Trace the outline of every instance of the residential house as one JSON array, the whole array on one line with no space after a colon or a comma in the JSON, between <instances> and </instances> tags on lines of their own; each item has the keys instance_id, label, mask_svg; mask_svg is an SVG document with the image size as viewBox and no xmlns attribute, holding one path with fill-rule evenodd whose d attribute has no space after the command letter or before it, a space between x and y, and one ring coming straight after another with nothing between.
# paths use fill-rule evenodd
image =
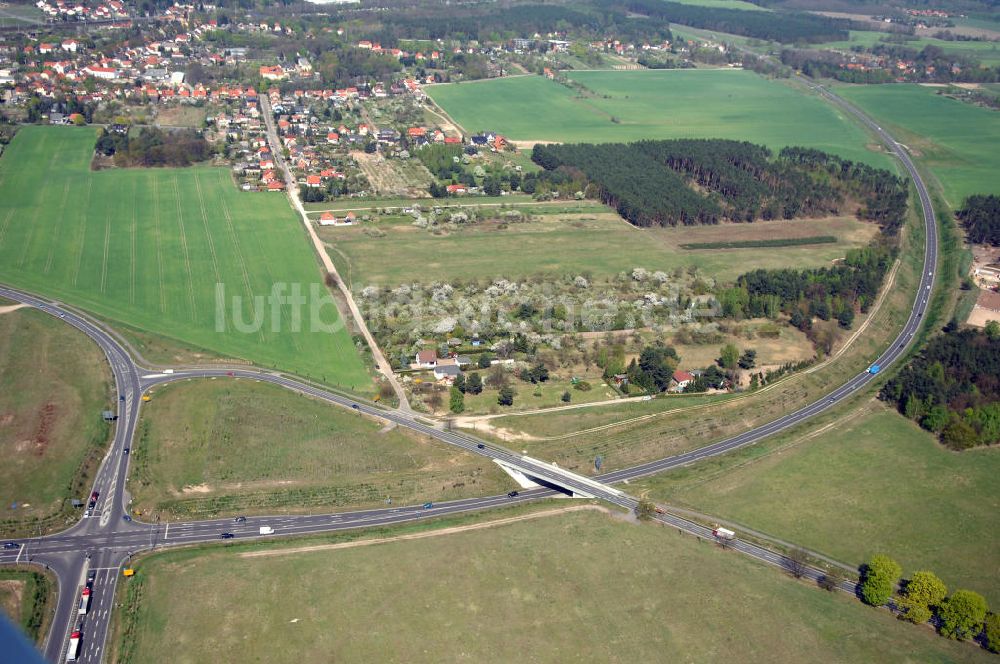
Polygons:
<instances>
[{"instance_id":1,"label":"residential house","mask_svg":"<svg viewBox=\"0 0 1000 664\"><path fill-rule=\"evenodd\" d=\"M673 390L677 392L681 392L695 380L695 376L688 372L681 370L676 370L673 374L672 378L675 383Z\"/></svg>"},{"instance_id":2,"label":"residential house","mask_svg":"<svg viewBox=\"0 0 1000 664\"><path fill-rule=\"evenodd\" d=\"M437 364L438 360L437 355L437 351L433 349L417 351L415 361L416 368L434 368Z\"/></svg>"}]
</instances>

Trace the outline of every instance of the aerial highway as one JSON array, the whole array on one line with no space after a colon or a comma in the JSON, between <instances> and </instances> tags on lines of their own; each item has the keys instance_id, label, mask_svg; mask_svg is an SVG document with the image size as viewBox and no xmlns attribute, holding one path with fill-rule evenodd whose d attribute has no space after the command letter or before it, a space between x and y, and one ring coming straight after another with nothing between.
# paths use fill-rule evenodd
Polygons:
<instances>
[{"instance_id":1,"label":"aerial highway","mask_svg":"<svg viewBox=\"0 0 1000 664\"><path fill-rule=\"evenodd\" d=\"M120 398L113 442L99 468L93 486L93 506L78 523L58 534L20 540L16 549L0 551L0 564L27 563L44 566L56 574L59 589L56 612L44 649L46 660L64 662L71 632L80 631L80 662L102 662L116 585L123 565L138 552L219 540L221 532L233 533L233 540L325 533L348 529L404 523L427 518L479 510L556 495L561 491L583 493L632 511L638 500L611 485L685 465L752 444L807 420L866 387L876 377L865 370L819 400L755 429L689 452L589 478L520 455L495 444L461 432L441 428L407 410L386 408L278 373L244 368L142 369L112 334L86 315L57 302L0 285L1 297L28 304L73 326L89 336L106 353ZM523 491L517 497L495 496L437 503L430 510L418 505L320 515L249 517L239 523L229 519L165 523L141 523L128 516L127 476L132 443L144 390L176 380L224 377L265 381L408 428L480 456L516 465L548 487ZM822 87L808 82L817 92L864 123L903 164L918 192L927 237L921 278L908 319L894 342L873 363L886 367L898 360L912 342L929 307L939 249L936 220L926 186L908 154L887 132L854 107ZM738 539L729 544L735 550L777 567L789 567L789 559L768 549ZM657 513L656 520L698 537L712 538L711 529L671 513ZM84 586L91 587L90 607L83 616L76 609ZM819 578L824 572L811 567L804 570L807 578ZM853 582L840 583L841 590L855 592ZM273 535L260 535L261 525L275 529Z\"/></svg>"}]
</instances>

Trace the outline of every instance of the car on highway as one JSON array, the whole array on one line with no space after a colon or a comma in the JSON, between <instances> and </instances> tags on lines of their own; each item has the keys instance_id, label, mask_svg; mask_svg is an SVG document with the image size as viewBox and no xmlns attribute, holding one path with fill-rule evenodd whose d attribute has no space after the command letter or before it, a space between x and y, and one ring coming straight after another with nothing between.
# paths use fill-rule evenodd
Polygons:
<instances>
[{"instance_id":1,"label":"car on highway","mask_svg":"<svg viewBox=\"0 0 1000 664\"><path fill-rule=\"evenodd\" d=\"M88 505L88 509L93 509L96 505L98 499L100 495L98 491L95 491L91 494Z\"/></svg>"},{"instance_id":2,"label":"car on highway","mask_svg":"<svg viewBox=\"0 0 1000 664\"><path fill-rule=\"evenodd\" d=\"M234 522L237 523L241 523L246 522L246 516L238 516L234 518Z\"/></svg>"},{"instance_id":3,"label":"car on highway","mask_svg":"<svg viewBox=\"0 0 1000 664\"><path fill-rule=\"evenodd\" d=\"M477 443L477 449L485 449L485 445L483 443L479 443L478 445Z\"/></svg>"},{"instance_id":4,"label":"car on highway","mask_svg":"<svg viewBox=\"0 0 1000 664\"><path fill-rule=\"evenodd\" d=\"M132 517L130 515L126 514L125 513L122 517L123 521L127 522L131 522L132 521Z\"/></svg>"},{"instance_id":5,"label":"car on highway","mask_svg":"<svg viewBox=\"0 0 1000 664\"><path fill-rule=\"evenodd\" d=\"M519 492L515 490L510 492L506 495L510 498L517 497L519 494Z\"/></svg>"},{"instance_id":6,"label":"car on highway","mask_svg":"<svg viewBox=\"0 0 1000 664\"><path fill-rule=\"evenodd\" d=\"M5 550L14 549L18 548L20 546L17 542L11 541L9 541L4 543L3 547Z\"/></svg>"},{"instance_id":7,"label":"car on highway","mask_svg":"<svg viewBox=\"0 0 1000 664\"><path fill-rule=\"evenodd\" d=\"M120 402L124 402L125 400L125 395L120 395L119 400Z\"/></svg>"},{"instance_id":8,"label":"car on highway","mask_svg":"<svg viewBox=\"0 0 1000 664\"><path fill-rule=\"evenodd\" d=\"M433 503L431 502L427 502L423 504L423 508L425 509L429 509L433 507Z\"/></svg>"},{"instance_id":9,"label":"car on highway","mask_svg":"<svg viewBox=\"0 0 1000 664\"><path fill-rule=\"evenodd\" d=\"M220 534L220 539L230 539L234 538L234 534L229 532L224 532Z\"/></svg>"},{"instance_id":10,"label":"car on highway","mask_svg":"<svg viewBox=\"0 0 1000 664\"><path fill-rule=\"evenodd\" d=\"M355 403L356 404L352 404L351 407L352 409L359 410L359 405Z\"/></svg>"},{"instance_id":11,"label":"car on highway","mask_svg":"<svg viewBox=\"0 0 1000 664\"><path fill-rule=\"evenodd\" d=\"M125 447L123 450L124 454L126 454L126 455L130 453L130 449L129 447Z\"/></svg>"}]
</instances>

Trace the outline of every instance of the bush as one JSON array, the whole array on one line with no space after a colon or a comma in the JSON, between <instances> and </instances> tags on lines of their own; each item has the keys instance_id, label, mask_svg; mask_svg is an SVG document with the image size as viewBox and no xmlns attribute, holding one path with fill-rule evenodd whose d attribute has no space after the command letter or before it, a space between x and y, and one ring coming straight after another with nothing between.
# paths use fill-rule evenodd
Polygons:
<instances>
[{"instance_id":1,"label":"bush","mask_svg":"<svg viewBox=\"0 0 1000 664\"><path fill-rule=\"evenodd\" d=\"M580 380L574 385L574 389L581 391L588 391L592 389L590 382Z\"/></svg>"},{"instance_id":2,"label":"bush","mask_svg":"<svg viewBox=\"0 0 1000 664\"><path fill-rule=\"evenodd\" d=\"M991 652L1000 653L1000 614L990 613L985 620L985 645Z\"/></svg>"},{"instance_id":3,"label":"bush","mask_svg":"<svg viewBox=\"0 0 1000 664\"><path fill-rule=\"evenodd\" d=\"M514 392L512 388L508 386L504 386L499 390L498 399L498 404L502 406L511 406L514 402Z\"/></svg>"}]
</instances>

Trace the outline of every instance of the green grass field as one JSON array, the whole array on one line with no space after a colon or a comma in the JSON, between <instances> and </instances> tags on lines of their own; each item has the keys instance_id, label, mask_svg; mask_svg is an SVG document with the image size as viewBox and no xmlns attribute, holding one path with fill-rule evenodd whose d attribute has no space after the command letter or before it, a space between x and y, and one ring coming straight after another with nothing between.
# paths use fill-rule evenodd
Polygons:
<instances>
[{"instance_id":1,"label":"green grass field","mask_svg":"<svg viewBox=\"0 0 1000 664\"><path fill-rule=\"evenodd\" d=\"M428 87L427 91L466 131L493 130L519 141L606 142L659 138L708 137L748 140L777 149L789 145L805 145L882 167L890 167L891 161L883 154L869 149L870 138L840 112L812 95L779 81L769 80L749 71L731 70L573 72L569 75L594 93L580 98L574 90L541 77L529 76Z\"/></svg>"},{"instance_id":2,"label":"green grass field","mask_svg":"<svg viewBox=\"0 0 1000 664\"><path fill-rule=\"evenodd\" d=\"M950 641L866 607L848 596L830 594L728 551L656 526L639 526L596 512L579 512L422 539L335 550L289 553L245 559L240 552L266 552L262 547L170 552L141 561L136 577L119 586L124 608L126 656L118 652L120 664L153 661L168 650L173 661L189 664L217 662L222 652L229 661L285 663L312 662L627 662L986 662L994 659L976 646Z\"/></svg>"},{"instance_id":3,"label":"green grass field","mask_svg":"<svg viewBox=\"0 0 1000 664\"><path fill-rule=\"evenodd\" d=\"M470 276L519 278L539 274L577 274L587 271L605 278L638 267L668 271L678 267L696 266L713 279L729 280L754 267L812 267L829 265L833 260L843 257L849 248L866 245L878 228L850 218L758 222L751 224L645 229L636 228L607 210L588 214L546 215L533 222L513 224L502 230L495 223L474 225L450 235L435 235L407 224L378 224L385 236L371 238L362 226L347 228L320 228L319 235L328 245L341 275L355 290L371 284L395 286L417 280L424 282ZM837 235L839 242L812 246L796 246L762 249L686 250L679 247L683 243L807 236Z\"/></svg>"},{"instance_id":4,"label":"green grass field","mask_svg":"<svg viewBox=\"0 0 1000 664\"><path fill-rule=\"evenodd\" d=\"M301 330L296 333L290 305L281 306L278 318L266 299L275 283L298 284L308 297L312 283L326 293L318 265L285 197L272 194L244 194L237 191L226 168L88 170L96 132L94 128L22 127L0 161L0 280L83 307L103 317L198 346L218 354L285 369L342 386L363 389L371 382L348 333L340 326L335 333L312 331L308 305L303 311ZM256 312L262 323L257 331L239 332L233 314L233 295L242 297L241 320L252 324ZM225 287L221 332L216 294L218 283ZM321 313L323 322L337 322L336 308L328 304Z\"/></svg>"},{"instance_id":5,"label":"green grass field","mask_svg":"<svg viewBox=\"0 0 1000 664\"><path fill-rule=\"evenodd\" d=\"M993 67L1000 65L1000 43L989 41L948 41L927 37L919 37L905 42L900 45L906 48L920 51L927 46L935 46L941 48L945 53L961 56L965 56L979 60L983 65ZM882 40L888 35L884 32L872 31L855 31L851 30L849 39L844 41L829 42L813 45L814 48L848 50L856 46L871 48L877 45L887 43Z\"/></svg>"},{"instance_id":6,"label":"green grass field","mask_svg":"<svg viewBox=\"0 0 1000 664\"><path fill-rule=\"evenodd\" d=\"M21 628L28 639L37 644L41 645L50 621L56 588L52 579L38 571L21 568L0 570L0 612Z\"/></svg>"},{"instance_id":7,"label":"green grass field","mask_svg":"<svg viewBox=\"0 0 1000 664\"><path fill-rule=\"evenodd\" d=\"M180 383L156 390L151 401L144 406L139 438L133 449L133 474L130 483L135 508L165 518L208 518L219 515L288 512L313 512L384 504L388 497L396 504L417 504L425 501L504 493L514 485L496 465L400 429L382 432L382 424L271 385L241 380L207 380Z\"/></svg>"},{"instance_id":8,"label":"green grass field","mask_svg":"<svg viewBox=\"0 0 1000 664\"><path fill-rule=\"evenodd\" d=\"M997 176L1000 167L1000 113L937 95L936 89L917 85L874 85L870 86L838 85L836 91L865 110L892 131L897 140L907 145L918 159L931 170L940 183L948 205L959 207L967 196L976 193L1000 193L1000 180Z\"/></svg>"},{"instance_id":9,"label":"green grass field","mask_svg":"<svg viewBox=\"0 0 1000 664\"><path fill-rule=\"evenodd\" d=\"M689 506L828 554L849 564L858 564L876 552L886 552L899 560L907 572L931 568L952 587L967 587L983 593L994 606L1000 604L1000 555L993 535L1000 526L1000 449L979 449L958 454L939 446L934 437L880 404L870 402L847 414L838 424L811 438L803 434L785 435L758 450L680 470L642 482L642 487L668 503Z\"/></svg>"},{"instance_id":10,"label":"green grass field","mask_svg":"<svg viewBox=\"0 0 1000 664\"><path fill-rule=\"evenodd\" d=\"M88 478L103 454L110 433L108 425L101 420L101 410L114 407L109 368L103 354L85 335L56 319L30 308L0 314L0 457L5 461L0 468L0 535L22 532L33 525L62 527L70 512L69 499L86 497Z\"/></svg>"}]
</instances>

